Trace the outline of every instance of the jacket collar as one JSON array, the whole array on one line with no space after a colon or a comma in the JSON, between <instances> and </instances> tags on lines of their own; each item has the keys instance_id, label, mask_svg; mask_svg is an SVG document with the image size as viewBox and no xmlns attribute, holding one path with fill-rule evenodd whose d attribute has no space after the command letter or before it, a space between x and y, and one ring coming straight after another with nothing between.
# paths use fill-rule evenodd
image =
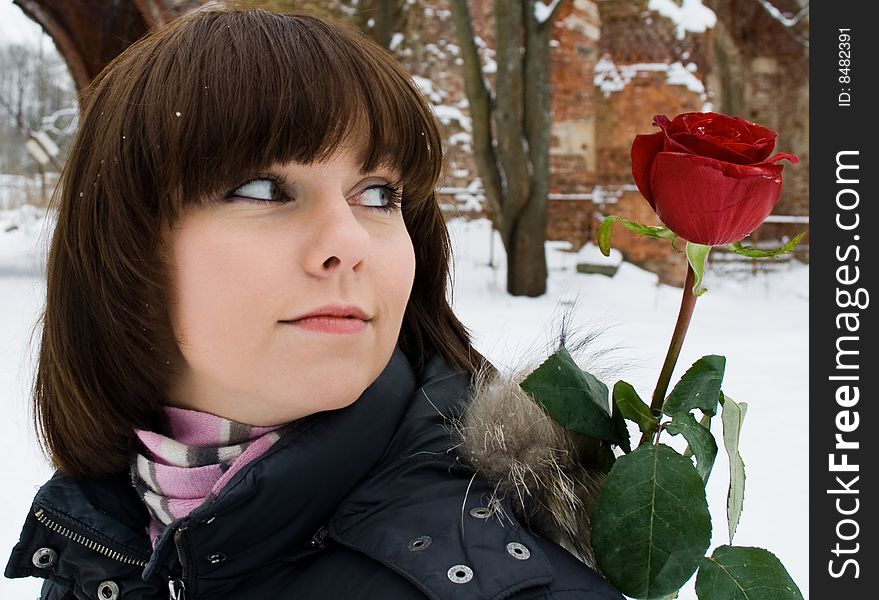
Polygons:
<instances>
[{"instance_id":1,"label":"jacket collar","mask_svg":"<svg viewBox=\"0 0 879 600\"><path fill-rule=\"evenodd\" d=\"M504 599L524 588L551 583L556 572L533 536L519 524L508 498L499 501L500 511L486 519L488 499L495 495L495 484L476 477L471 469L461 461L450 431L451 424L467 411L471 395L470 380L466 374L449 370L436 362L428 365L429 376L416 392L380 467L344 500L327 527L329 536L336 541L372 557L411 580L432 600L455 597L460 600Z\"/></svg>"},{"instance_id":2,"label":"jacket collar","mask_svg":"<svg viewBox=\"0 0 879 600\"><path fill-rule=\"evenodd\" d=\"M217 569L207 557L224 555L223 577L237 576L236 562L241 562L241 575L257 564L264 564L277 558L279 552L307 546L314 535L329 519L341 500L379 463L404 414L416 386L415 375L407 358L397 346L386 368L356 402L342 409L318 413L300 420L261 457L237 474L217 497L192 511L189 516L173 523L162 533L145 573L145 578L157 573L169 576L179 555L174 533L181 531L187 546L200 548L199 556L192 557L187 566L191 575L199 576Z\"/></svg>"},{"instance_id":3,"label":"jacket collar","mask_svg":"<svg viewBox=\"0 0 879 600\"><path fill-rule=\"evenodd\" d=\"M98 540L101 545L146 565L144 581L156 575L169 577L176 571L177 553L173 535L182 528L193 547L209 548L230 558L250 554L250 565L262 555L277 551L277 546L288 548L306 544L348 492L379 462L402 417L416 386L415 375L406 356L397 346L383 372L353 404L342 409L314 414L297 421L267 452L236 475L216 498L192 511L189 516L168 526L152 552L146 532L149 515L132 487L128 474L94 479L79 479L57 474L39 489L6 569L7 577L42 576L49 574L32 566L31 555L46 542L46 530L38 515L48 515L67 530L84 537ZM62 536L53 543L77 547L69 536ZM423 375L434 378L439 365L435 362ZM59 576L74 579L80 574L54 572ZM198 573L202 561L196 560L192 565ZM77 566L59 561L57 568Z\"/></svg>"},{"instance_id":4,"label":"jacket collar","mask_svg":"<svg viewBox=\"0 0 879 600\"><path fill-rule=\"evenodd\" d=\"M69 525L100 538L108 548L143 561L131 574L146 581L178 575L178 556L183 556L190 581L220 586L231 585L258 565L315 551L312 542L316 532L327 532L332 539L375 558L417 584L429 597L502 598L522 587L550 582L554 572L535 541L510 517L500 527L469 512L483 506L493 486L472 477L472 472L459 462L450 437L447 421L463 412L469 392L467 374L452 369L438 354L427 361L417 382L407 357L397 347L381 376L350 407L316 414L301 420L265 454L237 474L218 497L168 526L151 554L146 530L149 515L125 476L85 481L58 475L41 488L6 570L7 577L48 574L32 567L31 557L50 534L33 515L42 508ZM433 560L423 560L408 542L430 536ZM446 569L467 566L474 575L468 585L455 584ZM90 577L103 578L101 558L91 556ZM54 574L71 580L83 577L78 565L67 564L68 572ZM530 560L518 560L509 549L520 543L529 550ZM106 569L120 569L109 557Z\"/></svg>"}]
</instances>

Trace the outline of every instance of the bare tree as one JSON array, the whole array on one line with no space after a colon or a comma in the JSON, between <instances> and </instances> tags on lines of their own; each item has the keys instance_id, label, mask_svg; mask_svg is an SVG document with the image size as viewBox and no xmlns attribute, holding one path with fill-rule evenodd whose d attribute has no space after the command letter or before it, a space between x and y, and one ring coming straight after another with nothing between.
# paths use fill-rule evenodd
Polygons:
<instances>
[{"instance_id":1,"label":"bare tree","mask_svg":"<svg viewBox=\"0 0 879 600\"><path fill-rule=\"evenodd\" d=\"M75 117L77 100L67 68L58 54L41 43L37 46L26 44L12 44L0 46L0 149L0 170L7 173L32 174L43 171L43 167L32 158L25 149L25 141L32 139L37 132L47 132L64 149L72 131L67 127ZM54 160L53 169L60 170L61 160Z\"/></svg>"},{"instance_id":2,"label":"bare tree","mask_svg":"<svg viewBox=\"0 0 879 600\"><path fill-rule=\"evenodd\" d=\"M497 66L495 90L491 91L484 78L467 0L450 0L463 60L465 88L473 121L472 130L475 159L494 226L500 232L507 255L507 290L511 295L540 296L546 292L547 271L545 249L549 184L549 149L551 122L550 44L553 22L565 0L554 0L548 6L537 0L495 0L494 8Z\"/></svg>"}]
</instances>

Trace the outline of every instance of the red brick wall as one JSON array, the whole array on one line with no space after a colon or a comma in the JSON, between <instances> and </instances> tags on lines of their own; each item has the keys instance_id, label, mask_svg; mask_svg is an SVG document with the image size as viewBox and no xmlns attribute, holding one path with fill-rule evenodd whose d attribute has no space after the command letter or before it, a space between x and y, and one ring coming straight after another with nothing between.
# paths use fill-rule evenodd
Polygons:
<instances>
[{"instance_id":1,"label":"red brick wall","mask_svg":"<svg viewBox=\"0 0 879 600\"><path fill-rule=\"evenodd\" d=\"M647 224L658 224L657 218L632 184L629 149L636 134L658 131L652 124L653 115L703 110L709 96L682 85L669 83L666 72L647 69L635 70L623 88L605 95L595 84L596 65L603 55L622 70L634 65L676 62L696 64L695 77L704 83L711 72L712 30L678 39L671 21L646 9L648 0L568 0L553 25L552 78L551 194L592 194L596 185L626 190L616 202L598 206L590 200L549 200L547 239L571 241L575 249L592 240L599 214L615 214ZM459 107L469 117L460 71L460 59L453 47L459 45L447 0L410 4L406 35L410 46L396 52L413 73L431 80L437 96L433 102ZM662 281L682 285L686 261L664 241L644 239L618 226L614 234L614 244L628 260L658 273ZM478 176L469 145L461 142L464 129L459 119L443 123L447 141L447 161L442 187L465 188ZM469 0L475 33L488 47L480 50L484 63L491 61L494 38L493 0ZM755 232L755 239L797 234L803 225L772 225ZM786 206L802 212L803 200L788 202ZM797 189L798 198L804 197L800 180L790 186ZM490 86L494 86L495 73L484 74Z\"/></svg>"}]
</instances>

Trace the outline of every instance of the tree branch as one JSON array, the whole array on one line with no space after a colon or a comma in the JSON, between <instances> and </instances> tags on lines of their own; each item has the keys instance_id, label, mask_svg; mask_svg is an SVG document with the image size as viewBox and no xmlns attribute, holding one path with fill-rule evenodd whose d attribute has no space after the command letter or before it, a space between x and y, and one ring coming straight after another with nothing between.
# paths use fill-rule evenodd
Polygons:
<instances>
[{"instance_id":1,"label":"tree branch","mask_svg":"<svg viewBox=\"0 0 879 600\"><path fill-rule=\"evenodd\" d=\"M797 43L807 48L809 47L809 39L798 32L793 28L809 13L809 5L807 4L793 17L786 17L772 4L767 0L756 0L762 6L772 19L782 25L784 31Z\"/></svg>"},{"instance_id":2,"label":"tree branch","mask_svg":"<svg viewBox=\"0 0 879 600\"><path fill-rule=\"evenodd\" d=\"M463 63L465 91L468 100L472 126L471 132L474 156L488 205L496 228L500 230L502 210L501 202L502 196L501 178L491 132L492 112L491 94L483 77L481 60L477 49L470 11L467 0L451 0L450 5L455 23Z\"/></svg>"},{"instance_id":3,"label":"tree branch","mask_svg":"<svg viewBox=\"0 0 879 600\"><path fill-rule=\"evenodd\" d=\"M785 27L794 27L809 11L809 6L807 3L794 17L788 17L781 13L782 12L768 0L757 0L760 5L777 21Z\"/></svg>"}]
</instances>

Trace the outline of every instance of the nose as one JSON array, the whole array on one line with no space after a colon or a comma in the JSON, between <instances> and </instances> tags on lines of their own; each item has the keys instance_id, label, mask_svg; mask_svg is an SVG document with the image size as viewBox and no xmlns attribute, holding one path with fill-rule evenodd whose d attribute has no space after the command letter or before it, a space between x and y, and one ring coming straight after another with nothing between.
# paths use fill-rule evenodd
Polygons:
<instances>
[{"instance_id":1,"label":"nose","mask_svg":"<svg viewBox=\"0 0 879 600\"><path fill-rule=\"evenodd\" d=\"M325 277L336 270L357 270L361 268L368 254L370 242L370 234L342 193L335 192L322 195L315 199L312 224L312 234L305 252L305 270L316 277Z\"/></svg>"}]
</instances>

